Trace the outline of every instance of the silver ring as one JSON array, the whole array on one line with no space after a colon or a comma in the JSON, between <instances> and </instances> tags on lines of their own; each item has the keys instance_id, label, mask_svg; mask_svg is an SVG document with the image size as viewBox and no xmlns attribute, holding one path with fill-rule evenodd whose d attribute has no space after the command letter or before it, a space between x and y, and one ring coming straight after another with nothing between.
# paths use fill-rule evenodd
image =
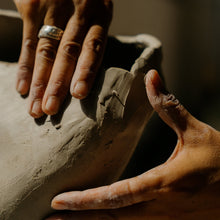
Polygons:
<instances>
[{"instance_id":1,"label":"silver ring","mask_svg":"<svg viewBox=\"0 0 220 220\"><path fill-rule=\"evenodd\" d=\"M61 40L63 34L63 30L55 26L45 25L43 25L39 32L38 37L39 38L48 38L56 40Z\"/></svg>"}]
</instances>

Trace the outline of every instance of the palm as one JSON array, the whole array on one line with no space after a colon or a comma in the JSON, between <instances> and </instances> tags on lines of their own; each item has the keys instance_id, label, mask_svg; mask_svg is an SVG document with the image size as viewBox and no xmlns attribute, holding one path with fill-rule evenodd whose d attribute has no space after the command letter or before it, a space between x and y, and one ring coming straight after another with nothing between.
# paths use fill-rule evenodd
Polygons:
<instances>
[{"instance_id":1,"label":"palm","mask_svg":"<svg viewBox=\"0 0 220 220\"><path fill-rule=\"evenodd\" d=\"M115 183L111 185L80 192L70 192L59 195L53 200L52 205L55 209L82 210L97 209L93 211L76 212L64 213L58 217L63 220L72 219L95 219L103 217L105 219L127 219L131 220L140 219L185 219L217 219L220 215L220 159L220 133L209 126L199 121L189 114L174 96L165 93L156 71L152 71L148 74L146 86L149 99L153 107L164 121L175 131L178 137L178 141L173 153L165 163L137 177ZM56 219L54 216L49 219Z\"/></svg>"}]
</instances>

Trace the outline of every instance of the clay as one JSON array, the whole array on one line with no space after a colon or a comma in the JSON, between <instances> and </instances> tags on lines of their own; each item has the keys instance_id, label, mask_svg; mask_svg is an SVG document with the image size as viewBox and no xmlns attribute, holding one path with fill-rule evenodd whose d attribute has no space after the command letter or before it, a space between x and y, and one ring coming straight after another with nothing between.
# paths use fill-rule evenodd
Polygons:
<instances>
[{"instance_id":1,"label":"clay","mask_svg":"<svg viewBox=\"0 0 220 220\"><path fill-rule=\"evenodd\" d=\"M134 37L119 37L109 39L103 63L90 95L85 99L81 101L69 96L65 101L59 114L52 116L45 116L36 120L27 114L27 97L22 97L17 94L14 87L17 63L0 62L0 112L1 116L0 129L0 220L39 220L44 218L53 211L50 207L51 199L60 192L83 189L111 183L119 178L127 164L136 146L144 128L152 113L152 109L148 103L143 81L144 75L150 68L160 68L161 55L160 51L161 45L159 41L150 35L139 35Z\"/></svg>"}]
</instances>

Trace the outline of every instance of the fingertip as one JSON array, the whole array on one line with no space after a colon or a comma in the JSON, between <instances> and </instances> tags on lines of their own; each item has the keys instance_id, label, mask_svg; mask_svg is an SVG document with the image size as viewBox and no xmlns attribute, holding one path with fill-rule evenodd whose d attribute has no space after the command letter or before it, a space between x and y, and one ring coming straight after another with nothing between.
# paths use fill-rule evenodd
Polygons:
<instances>
[{"instance_id":1,"label":"fingertip","mask_svg":"<svg viewBox=\"0 0 220 220\"><path fill-rule=\"evenodd\" d=\"M88 95L89 89L88 83L85 81L79 81L77 82L76 82L74 86L70 89L72 90L70 91L72 96L78 99L83 99Z\"/></svg>"},{"instance_id":2,"label":"fingertip","mask_svg":"<svg viewBox=\"0 0 220 220\"><path fill-rule=\"evenodd\" d=\"M44 114L44 112L43 112L40 114L36 114L30 111L28 112L30 116L36 119L41 118Z\"/></svg>"},{"instance_id":3,"label":"fingertip","mask_svg":"<svg viewBox=\"0 0 220 220\"><path fill-rule=\"evenodd\" d=\"M29 83L25 80L18 80L17 84L16 85L16 89L18 93L22 95L26 95L28 93L29 89Z\"/></svg>"},{"instance_id":4,"label":"fingertip","mask_svg":"<svg viewBox=\"0 0 220 220\"><path fill-rule=\"evenodd\" d=\"M50 96L46 98L43 101L42 108L43 112L47 114L48 115L54 115L58 113L61 102L60 98L55 96Z\"/></svg>"},{"instance_id":5,"label":"fingertip","mask_svg":"<svg viewBox=\"0 0 220 220\"><path fill-rule=\"evenodd\" d=\"M150 70L149 70L147 74L146 74L144 79L146 86L150 81L151 83L153 79L154 81L154 77L159 74L158 73L156 70L152 69Z\"/></svg>"},{"instance_id":6,"label":"fingertip","mask_svg":"<svg viewBox=\"0 0 220 220\"><path fill-rule=\"evenodd\" d=\"M36 119L42 117L44 114L43 110L42 112L41 101L34 101L30 106L28 110L29 115Z\"/></svg>"},{"instance_id":7,"label":"fingertip","mask_svg":"<svg viewBox=\"0 0 220 220\"><path fill-rule=\"evenodd\" d=\"M51 207L56 210L69 210L70 208L70 206L68 202L69 201L69 197L65 195L67 194L65 193L61 193L63 194L60 194L54 197L51 202Z\"/></svg>"},{"instance_id":8,"label":"fingertip","mask_svg":"<svg viewBox=\"0 0 220 220\"><path fill-rule=\"evenodd\" d=\"M66 210L67 209L66 205L63 201L57 200L54 198L51 203L51 208L55 209L56 210Z\"/></svg>"},{"instance_id":9,"label":"fingertip","mask_svg":"<svg viewBox=\"0 0 220 220\"><path fill-rule=\"evenodd\" d=\"M145 78L146 89L150 88L154 90L154 92L158 95L160 93L165 93L165 94L167 93L165 87L159 74L157 70L151 69L153 70L150 70L147 74Z\"/></svg>"},{"instance_id":10,"label":"fingertip","mask_svg":"<svg viewBox=\"0 0 220 220\"><path fill-rule=\"evenodd\" d=\"M147 95L150 102L152 106L152 107L156 107L154 105L157 98L163 89L161 88L164 88L162 82L158 73L156 70L153 69L149 71L148 72L145 77L145 83Z\"/></svg>"}]
</instances>

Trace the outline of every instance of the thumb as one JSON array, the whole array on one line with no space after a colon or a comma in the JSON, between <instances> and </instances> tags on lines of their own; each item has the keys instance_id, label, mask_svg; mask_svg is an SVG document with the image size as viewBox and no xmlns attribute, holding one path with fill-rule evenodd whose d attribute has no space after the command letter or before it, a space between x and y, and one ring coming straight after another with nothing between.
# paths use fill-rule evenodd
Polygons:
<instances>
[{"instance_id":1,"label":"thumb","mask_svg":"<svg viewBox=\"0 0 220 220\"><path fill-rule=\"evenodd\" d=\"M145 78L146 89L149 100L152 106L157 113L158 113L162 120L166 123L175 131L179 138L182 136L182 135L190 125L190 120L194 119L188 111L180 104L179 100L175 98L175 96L166 91L165 87L164 87L162 82L157 71L155 70L150 70L147 74Z\"/></svg>"}]
</instances>

